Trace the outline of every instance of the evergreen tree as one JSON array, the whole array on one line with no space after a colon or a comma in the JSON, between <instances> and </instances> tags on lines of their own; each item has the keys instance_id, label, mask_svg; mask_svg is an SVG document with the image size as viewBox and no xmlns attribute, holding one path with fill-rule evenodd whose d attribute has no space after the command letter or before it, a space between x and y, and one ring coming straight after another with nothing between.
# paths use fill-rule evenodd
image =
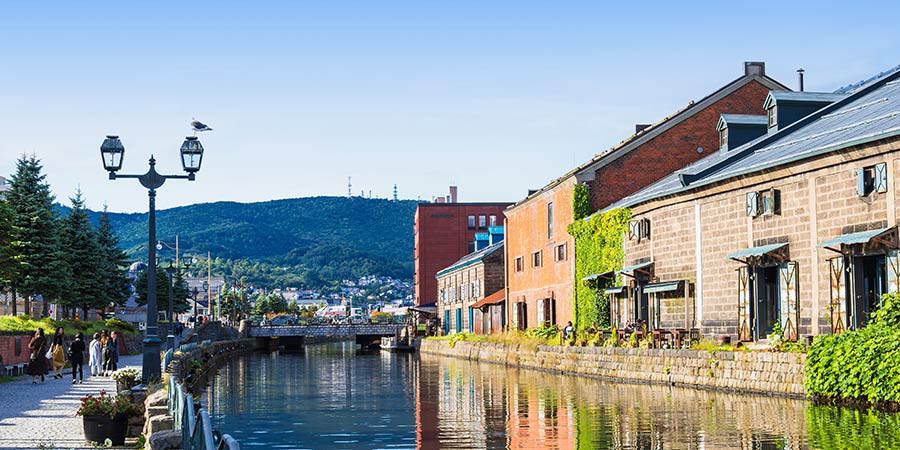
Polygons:
<instances>
[{"instance_id":1,"label":"evergreen tree","mask_svg":"<svg viewBox=\"0 0 900 450\"><path fill-rule=\"evenodd\" d=\"M52 196L39 160L34 156L22 156L17 162L16 173L12 176L10 189L5 195L14 214L13 229L14 240L20 243L15 256L21 263L21 270L14 284L26 298L26 316L31 314L29 299L36 295L43 295L43 316L48 315L48 301L62 297L69 283L70 272L65 260L59 237L59 220L53 208L54 196Z\"/></svg>"},{"instance_id":2,"label":"evergreen tree","mask_svg":"<svg viewBox=\"0 0 900 450\"><path fill-rule=\"evenodd\" d=\"M7 202L0 200L0 289L7 290L11 295L12 316L17 315L17 309L16 298L17 294L16 285L23 267L21 252L22 243L16 240L15 217L12 209Z\"/></svg>"},{"instance_id":3,"label":"evergreen tree","mask_svg":"<svg viewBox=\"0 0 900 450\"><path fill-rule=\"evenodd\" d=\"M168 312L169 288L169 284L171 279L163 268L157 265L157 274L156 279L157 285L156 289L157 307L159 312ZM176 281L173 291L173 311L177 313L183 313L188 311L190 305L187 300L188 296L188 290L179 273L172 276ZM147 290L148 278L148 271L144 271L139 277L135 286L137 295L135 302L141 306L148 304ZM181 282L177 281L181 278Z\"/></svg>"},{"instance_id":4,"label":"evergreen tree","mask_svg":"<svg viewBox=\"0 0 900 450\"><path fill-rule=\"evenodd\" d=\"M110 223L106 207L104 209L100 217L97 231L100 256L100 279L101 283L99 296L103 305L108 305L112 303L124 306L130 294L129 281L126 276L129 261L126 253L119 248L119 242Z\"/></svg>"},{"instance_id":5,"label":"evergreen tree","mask_svg":"<svg viewBox=\"0 0 900 450\"><path fill-rule=\"evenodd\" d=\"M67 265L71 271L71 276L68 288L61 299L64 306L83 309L82 318L87 319L88 309L99 309L106 306L102 297L102 284L103 278L101 260L103 256L96 231L90 222L85 207L82 193L79 188L71 199L72 208L68 216L62 220L62 235L63 247Z\"/></svg>"}]
</instances>

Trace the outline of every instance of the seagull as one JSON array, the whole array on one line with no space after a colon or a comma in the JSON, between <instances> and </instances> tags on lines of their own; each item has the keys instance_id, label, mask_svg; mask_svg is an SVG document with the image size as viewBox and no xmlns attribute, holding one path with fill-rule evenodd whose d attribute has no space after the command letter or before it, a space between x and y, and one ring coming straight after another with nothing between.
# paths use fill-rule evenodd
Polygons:
<instances>
[{"instance_id":1,"label":"seagull","mask_svg":"<svg viewBox=\"0 0 900 450\"><path fill-rule=\"evenodd\" d=\"M191 119L193 119L191 123L192 128L196 135L197 132L211 131L214 130L207 125L193 118Z\"/></svg>"}]
</instances>

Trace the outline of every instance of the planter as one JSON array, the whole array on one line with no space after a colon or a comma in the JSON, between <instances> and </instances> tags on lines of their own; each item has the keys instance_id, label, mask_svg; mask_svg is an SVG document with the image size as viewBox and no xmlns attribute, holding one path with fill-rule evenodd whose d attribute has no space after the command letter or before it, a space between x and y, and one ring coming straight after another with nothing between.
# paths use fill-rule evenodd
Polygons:
<instances>
[{"instance_id":1,"label":"planter","mask_svg":"<svg viewBox=\"0 0 900 450\"><path fill-rule=\"evenodd\" d=\"M116 387L116 393L124 391L129 390L138 384L133 380L126 380L122 381L118 380L116 382L117 389Z\"/></svg>"},{"instance_id":2,"label":"planter","mask_svg":"<svg viewBox=\"0 0 900 450\"><path fill-rule=\"evenodd\" d=\"M125 414L118 414L113 417L106 415L89 414L83 416L83 423L85 438L88 442L96 442L102 445L109 438L114 446L120 446L124 445L128 422L128 416Z\"/></svg>"}]
</instances>

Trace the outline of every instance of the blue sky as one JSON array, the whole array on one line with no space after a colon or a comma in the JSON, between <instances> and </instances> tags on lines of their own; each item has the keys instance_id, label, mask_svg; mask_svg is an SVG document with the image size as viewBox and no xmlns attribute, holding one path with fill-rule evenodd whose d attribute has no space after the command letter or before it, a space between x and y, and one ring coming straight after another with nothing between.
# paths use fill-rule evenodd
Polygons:
<instances>
[{"instance_id":1,"label":"blue sky","mask_svg":"<svg viewBox=\"0 0 900 450\"><path fill-rule=\"evenodd\" d=\"M120 134L126 147L125 172L144 172L151 152L164 172L179 172L177 151L193 116L208 123L216 130L200 137L207 151L196 183L171 182L159 190L158 207L227 200L242 202L319 195L346 195L348 175L353 177L353 193L387 198L396 182L401 198L426 199L445 193L449 184L459 184L461 201L514 201L627 137L636 123L652 123L741 75L743 60L766 61L768 74L795 88L797 67L806 69L806 89L829 91L900 63L900 34L895 32L899 6L893 2L624 2L611 7L600 2L336 1L314 2L59 2L2 4L0 16L0 174L12 173L19 155L32 152L42 159L55 195L64 201L80 186L93 209L107 202L111 211L145 211L147 193L133 180L107 181L97 151L105 133Z\"/></svg>"}]
</instances>

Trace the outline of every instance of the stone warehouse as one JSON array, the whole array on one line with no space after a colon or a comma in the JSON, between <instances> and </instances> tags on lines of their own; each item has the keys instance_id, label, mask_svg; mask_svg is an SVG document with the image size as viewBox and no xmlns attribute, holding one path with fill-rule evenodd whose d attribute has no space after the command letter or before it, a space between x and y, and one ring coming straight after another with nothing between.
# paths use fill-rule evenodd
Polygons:
<instances>
[{"instance_id":1,"label":"stone warehouse","mask_svg":"<svg viewBox=\"0 0 900 450\"><path fill-rule=\"evenodd\" d=\"M787 340L863 327L884 293L897 291L900 266L898 256L896 178L900 171L900 70L830 93L771 91L764 102L766 114L758 117L722 115L718 125L720 149L695 164L677 172L607 208L629 207L633 214L625 247L625 275L610 292L613 327L631 321L646 321L650 329L699 328L704 335L726 335L742 341L760 341L780 331Z\"/></svg>"},{"instance_id":2,"label":"stone warehouse","mask_svg":"<svg viewBox=\"0 0 900 450\"><path fill-rule=\"evenodd\" d=\"M490 232L476 234L476 251L465 256L437 273L437 313L442 322L443 334L449 334L463 332L486 334L500 332L505 325L504 304L504 254L503 227L489 227Z\"/></svg>"}]
</instances>

